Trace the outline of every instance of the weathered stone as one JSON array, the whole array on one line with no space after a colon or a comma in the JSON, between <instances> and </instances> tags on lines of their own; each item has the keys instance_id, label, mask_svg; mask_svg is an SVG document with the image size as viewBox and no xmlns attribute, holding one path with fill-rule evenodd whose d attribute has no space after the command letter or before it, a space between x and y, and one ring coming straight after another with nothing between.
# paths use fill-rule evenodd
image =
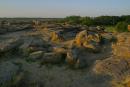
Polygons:
<instances>
[{"instance_id":1,"label":"weathered stone","mask_svg":"<svg viewBox=\"0 0 130 87\"><path fill-rule=\"evenodd\" d=\"M67 55L66 62L71 65L74 66L75 66L79 65L79 67L82 66L83 67L87 66L88 68L90 66L97 60L105 58L111 55L111 50L110 46L111 48L110 44L107 44L109 45L104 48L100 48L104 50L100 52L95 52L93 49L89 48L81 47L77 47L77 46L73 44L71 48L69 48L68 52L67 50Z\"/></svg>"},{"instance_id":2,"label":"weathered stone","mask_svg":"<svg viewBox=\"0 0 130 87\"><path fill-rule=\"evenodd\" d=\"M64 39L60 33L58 32L52 32L51 35L51 41L54 42L59 42L64 40Z\"/></svg>"},{"instance_id":3,"label":"weathered stone","mask_svg":"<svg viewBox=\"0 0 130 87\"><path fill-rule=\"evenodd\" d=\"M115 79L120 81L121 80L127 77L127 75L130 75L130 63L129 65L128 60L117 58L115 58L111 57L113 58L108 58L104 60L99 60L97 61L93 70L94 70L94 72L102 74L108 74L114 77Z\"/></svg>"},{"instance_id":4,"label":"weathered stone","mask_svg":"<svg viewBox=\"0 0 130 87\"><path fill-rule=\"evenodd\" d=\"M71 63L71 65L76 63L78 58L78 54L79 54L78 48L73 48L67 52L67 56L66 60L70 65Z\"/></svg>"},{"instance_id":5,"label":"weathered stone","mask_svg":"<svg viewBox=\"0 0 130 87\"><path fill-rule=\"evenodd\" d=\"M34 52L29 55L29 59L34 60L34 61L38 59L42 58L42 57L44 53L43 51L36 51L38 52Z\"/></svg>"},{"instance_id":6,"label":"weathered stone","mask_svg":"<svg viewBox=\"0 0 130 87\"><path fill-rule=\"evenodd\" d=\"M113 78L112 85L113 83L114 87L129 87L130 79L129 80L130 70L130 48L129 50L130 37L129 39L130 34L128 33L121 33L117 35L117 42L113 43L112 47L113 49L113 54L115 55L110 58L108 58L104 60L98 60L95 65L93 71L99 74L106 74L112 76Z\"/></svg>"},{"instance_id":7,"label":"weathered stone","mask_svg":"<svg viewBox=\"0 0 130 87\"><path fill-rule=\"evenodd\" d=\"M65 57L65 55L61 53L58 53L54 52L56 53L50 52L52 53L44 53L44 55L42 59L42 63L48 63L55 64L63 62L63 61Z\"/></svg>"},{"instance_id":8,"label":"weathered stone","mask_svg":"<svg viewBox=\"0 0 130 87\"><path fill-rule=\"evenodd\" d=\"M93 49L93 51L100 51L99 47L100 49L100 44L99 46L101 39L100 33L99 35L97 32L96 32L84 30L85 31L82 31L78 34L77 35L75 39L75 42L74 43L79 47L83 47Z\"/></svg>"},{"instance_id":9,"label":"weathered stone","mask_svg":"<svg viewBox=\"0 0 130 87\"><path fill-rule=\"evenodd\" d=\"M82 68L86 66L87 65L87 61L86 57L83 57L84 53L86 52L87 53L86 49L84 48L79 48L75 47L73 48L67 52L66 62L71 66L75 68Z\"/></svg>"},{"instance_id":10,"label":"weathered stone","mask_svg":"<svg viewBox=\"0 0 130 87\"><path fill-rule=\"evenodd\" d=\"M3 34L7 32L7 29L4 29L0 28L0 34Z\"/></svg>"},{"instance_id":11,"label":"weathered stone","mask_svg":"<svg viewBox=\"0 0 130 87\"><path fill-rule=\"evenodd\" d=\"M130 58L130 43L129 45L130 41L130 34L128 33L122 33L118 35L117 36L117 42L112 45L113 50L113 54L117 56L123 57L124 58Z\"/></svg>"},{"instance_id":12,"label":"weathered stone","mask_svg":"<svg viewBox=\"0 0 130 87\"><path fill-rule=\"evenodd\" d=\"M13 39L6 40L0 43L0 52L6 52L17 48L24 42L20 39L13 38Z\"/></svg>"},{"instance_id":13,"label":"weathered stone","mask_svg":"<svg viewBox=\"0 0 130 87\"><path fill-rule=\"evenodd\" d=\"M75 39L76 45L81 46L83 45L83 43L86 39L85 35L86 37L87 35L87 30L83 30L85 31L81 31L81 32L77 34Z\"/></svg>"},{"instance_id":14,"label":"weathered stone","mask_svg":"<svg viewBox=\"0 0 130 87\"><path fill-rule=\"evenodd\" d=\"M53 51L56 52L66 54L67 52L67 50L61 47L53 47Z\"/></svg>"},{"instance_id":15,"label":"weathered stone","mask_svg":"<svg viewBox=\"0 0 130 87\"><path fill-rule=\"evenodd\" d=\"M98 31L104 31L105 29L106 28L102 26L98 26L96 27Z\"/></svg>"},{"instance_id":16,"label":"weathered stone","mask_svg":"<svg viewBox=\"0 0 130 87\"><path fill-rule=\"evenodd\" d=\"M29 47L29 44L25 43L19 47L20 53L24 56L29 56L30 53L33 52Z\"/></svg>"},{"instance_id":17,"label":"weathered stone","mask_svg":"<svg viewBox=\"0 0 130 87\"><path fill-rule=\"evenodd\" d=\"M47 52L52 50L52 48L50 44L49 44L41 38L38 36L35 36L31 37L25 37L24 40L25 38L24 43L21 47L20 45L20 50L23 55L25 56L29 56L30 53L38 51L42 51Z\"/></svg>"},{"instance_id":18,"label":"weathered stone","mask_svg":"<svg viewBox=\"0 0 130 87\"><path fill-rule=\"evenodd\" d=\"M10 32L23 31L21 30L31 29L32 27L28 24L23 25L17 24L14 25L14 24L9 25L11 24L8 22L3 24L0 26L0 34L2 34Z\"/></svg>"}]
</instances>

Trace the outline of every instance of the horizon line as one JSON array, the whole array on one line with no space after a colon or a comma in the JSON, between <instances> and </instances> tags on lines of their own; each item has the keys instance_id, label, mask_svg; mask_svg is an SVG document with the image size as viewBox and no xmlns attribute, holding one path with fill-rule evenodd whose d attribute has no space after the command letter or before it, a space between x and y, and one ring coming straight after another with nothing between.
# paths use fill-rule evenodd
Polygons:
<instances>
[{"instance_id":1,"label":"horizon line","mask_svg":"<svg viewBox=\"0 0 130 87\"><path fill-rule=\"evenodd\" d=\"M24 16L26 17L22 16L24 17L21 16L17 17L19 16L13 17L0 17L1 18L65 18L70 16L74 16L87 17L94 17L107 16L119 16L117 17L126 16L130 16L130 14L126 15L106 15L94 16L87 16L75 15L71 15L63 17L32 17Z\"/></svg>"}]
</instances>

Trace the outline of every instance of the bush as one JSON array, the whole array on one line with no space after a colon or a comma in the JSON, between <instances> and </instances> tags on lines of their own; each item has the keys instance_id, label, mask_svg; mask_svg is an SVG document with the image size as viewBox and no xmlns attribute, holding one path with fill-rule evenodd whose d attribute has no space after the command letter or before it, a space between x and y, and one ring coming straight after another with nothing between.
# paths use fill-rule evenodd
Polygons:
<instances>
[{"instance_id":1,"label":"bush","mask_svg":"<svg viewBox=\"0 0 130 87\"><path fill-rule=\"evenodd\" d=\"M86 25L89 26L94 25L94 20L90 17L82 17L81 19L81 23L82 25Z\"/></svg>"},{"instance_id":2,"label":"bush","mask_svg":"<svg viewBox=\"0 0 130 87\"><path fill-rule=\"evenodd\" d=\"M80 18L82 17L78 16L69 16L64 19L70 24L79 24L80 22Z\"/></svg>"},{"instance_id":3,"label":"bush","mask_svg":"<svg viewBox=\"0 0 130 87\"><path fill-rule=\"evenodd\" d=\"M116 31L119 32L128 32L127 26L129 25L125 22L120 22L118 23L117 23L116 27Z\"/></svg>"}]
</instances>

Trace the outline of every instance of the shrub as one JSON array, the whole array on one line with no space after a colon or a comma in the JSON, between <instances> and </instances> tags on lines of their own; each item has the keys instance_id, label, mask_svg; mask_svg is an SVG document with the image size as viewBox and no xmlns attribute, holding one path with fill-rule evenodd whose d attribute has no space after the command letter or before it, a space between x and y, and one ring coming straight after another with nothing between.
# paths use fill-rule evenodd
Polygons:
<instances>
[{"instance_id":1,"label":"shrub","mask_svg":"<svg viewBox=\"0 0 130 87\"><path fill-rule=\"evenodd\" d=\"M78 16L69 16L64 19L70 24L79 24L80 22L80 18L82 17Z\"/></svg>"},{"instance_id":2,"label":"shrub","mask_svg":"<svg viewBox=\"0 0 130 87\"><path fill-rule=\"evenodd\" d=\"M81 19L81 23L82 25L86 25L89 26L94 25L94 20L90 17L82 17Z\"/></svg>"},{"instance_id":3,"label":"shrub","mask_svg":"<svg viewBox=\"0 0 130 87\"><path fill-rule=\"evenodd\" d=\"M129 25L125 22L120 22L118 23L117 23L116 27L116 31L119 32L128 32L127 26Z\"/></svg>"}]
</instances>

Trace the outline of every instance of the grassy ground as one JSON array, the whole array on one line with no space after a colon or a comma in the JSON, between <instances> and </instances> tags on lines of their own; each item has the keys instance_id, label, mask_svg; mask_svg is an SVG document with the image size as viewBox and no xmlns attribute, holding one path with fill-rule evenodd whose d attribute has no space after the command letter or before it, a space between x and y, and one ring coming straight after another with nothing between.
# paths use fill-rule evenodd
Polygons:
<instances>
[{"instance_id":1,"label":"grassy ground","mask_svg":"<svg viewBox=\"0 0 130 87\"><path fill-rule=\"evenodd\" d=\"M107 26L105 27L107 32L116 32L115 26Z\"/></svg>"}]
</instances>

